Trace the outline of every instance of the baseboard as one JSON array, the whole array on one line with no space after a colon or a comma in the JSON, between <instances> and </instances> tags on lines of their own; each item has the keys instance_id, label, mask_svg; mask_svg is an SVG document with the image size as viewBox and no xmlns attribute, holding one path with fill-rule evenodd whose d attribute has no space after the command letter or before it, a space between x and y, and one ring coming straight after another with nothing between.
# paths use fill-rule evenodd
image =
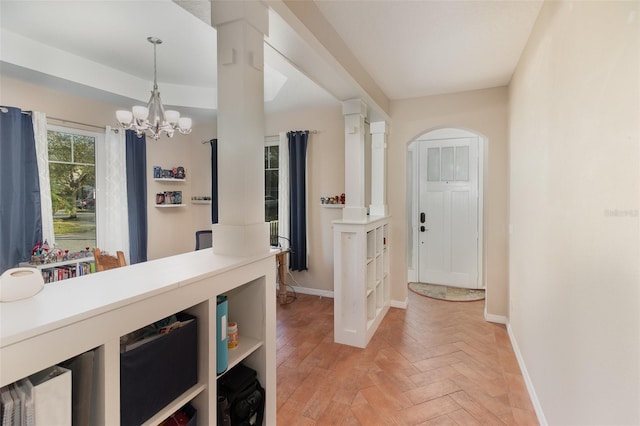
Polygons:
<instances>
[{"instance_id":1,"label":"baseboard","mask_svg":"<svg viewBox=\"0 0 640 426\"><path fill-rule=\"evenodd\" d=\"M288 286L287 287L294 290L297 293L304 294L313 295L330 298L334 298L334 292L332 291L323 290L311 288L296 286Z\"/></svg>"},{"instance_id":2,"label":"baseboard","mask_svg":"<svg viewBox=\"0 0 640 426\"><path fill-rule=\"evenodd\" d=\"M408 297L403 301L390 300L390 307L396 308L407 309L408 305Z\"/></svg>"},{"instance_id":3,"label":"baseboard","mask_svg":"<svg viewBox=\"0 0 640 426\"><path fill-rule=\"evenodd\" d=\"M547 426L548 424L544 415L541 405L534 388L523 358L512 330L511 325L507 322L507 331L523 377L533 406L540 425Z\"/></svg>"},{"instance_id":4,"label":"baseboard","mask_svg":"<svg viewBox=\"0 0 640 426\"><path fill-rule=\"evenodd\" d=\"M505 316L490 314L488 314L485 309L484 316L485 320L489 322L501 324L506 325L509 323L508 318Z\"/></svg>"}]
</instances>

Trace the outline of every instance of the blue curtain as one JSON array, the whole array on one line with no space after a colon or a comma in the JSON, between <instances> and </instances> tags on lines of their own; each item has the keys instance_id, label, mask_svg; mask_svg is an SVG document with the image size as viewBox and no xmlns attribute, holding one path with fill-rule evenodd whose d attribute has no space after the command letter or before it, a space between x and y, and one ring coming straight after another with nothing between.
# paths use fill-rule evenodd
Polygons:
<instances>
[{"instance_id":1,"label":"blue curtain","mask_svg":"<svg viewBox=\"0 0 640 426\"><path fill-rule=\"evenodd\" d=\"M23 261L29 261L34 245L42 239L42 222L39 180L33 126L30 114L23 114L19 108L9 107L0 107L0 247L0 274Z\"/></svg>"},{"instance_id":2,"label":"blue curtain","mask_svg":"<svg viewBox=\"0 0 640 426\"><path fill-rule=\"evenodd\" d=\"M129 224L129 235L130 263L133 264L147 261L147 219L146 162L146 139L144 135L138 137L134 131L126 130L126 163L127 185L127 193Z\"/></svg>"},{"instance_id":3,"label":"blue curtain","mask_svg":"<svg viewBox=\"0 0 640 426\"><path fill-rule=\"evenodd\" d=\"M288 139L289 155L290 177L290 232L291 248L289 265L291 270L299 271L308 269L307 264L306 209L306 154L309 131L293 131L287 133Z\"/></svg>"},{"instance_id":4,"label":"blue curtain","mask_svg":"<svg viewBox=\"0 0 640 426\"><path fill-rule=\"evenodd\" d=\"M212 194L211 212L212 216L212 224L218 223L218 169L217 171L218 159L217 144L218 140L215 138L210 140L211 150L211 172Z\"/></svg>"}]
</instances>

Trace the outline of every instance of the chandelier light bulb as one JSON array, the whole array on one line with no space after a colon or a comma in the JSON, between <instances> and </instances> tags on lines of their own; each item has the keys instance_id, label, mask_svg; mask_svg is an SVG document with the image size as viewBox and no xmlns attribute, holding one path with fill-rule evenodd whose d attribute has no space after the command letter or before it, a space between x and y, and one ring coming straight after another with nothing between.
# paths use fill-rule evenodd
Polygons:
<instances>
[{"instance_id":1,"label":"chandelier light bulb","mask_svg":"<svg viewBox=\"0 0 640 426\"><path fill-rule=\"evenodd\" d=\"M157 141L163 132L169 138L173 136L176 129L182 134L187 134L191 133L192 122L191 118L181 116L179 112L174 110L165 110L161 100L157 84L157 72L156 49L157 45L162 43L161 39L154 37L147 37L147 40L154 46L154 83L150 98L146 107L142 106L134 106L131 111L120 110L115 113L121 128L134 130L139 136L145 133Z\"/></svg>"},{"instance_id":2,"label":"chandelier light bulb","mask_svg":"<svg viewBox=\"0 0 640 426\"><path fill-rule=\"evenodd\" d=\"M165 118L166 122L172 125L174 125L178 122L180 118L180 114L178 111L172 110L166 110L165 113Z\"/></svg>"},{"instance_id":3,"label":"chandelier light bulb","mask_svg":"<svg viewBox=\"0 0 640 426\"><path fill-rule=\"evenodd\" d=\"M187 134L191 132L192 123L192 119L187 117L181 117L178 121L178 125L179 131L184 134Z\"/></svg>"},{"instance_id":4,"label":"chandelier light bulb","mask_svg":"<svg viewBox=\"0 0 640 426\"><path fill-rule=\"evenodd\" d=\"M125 127L126 126L130 124L133 118L133 114L131 111L123 110L118 110L116 113L117 119L121 126Z\"/></svg>"},{"instance_id":5,"label":"chandelier light bulb","mask_svg":"<svg viewBox=\"0 0 640 426\"><path fill-rule=\"evenodd\" d=\"M133 111L133 115L136 119L141 120L145 120L148 118L149 114L149 109L145 107L141 106L134 106L132 110Z\"/></svg>"}]
</instances>

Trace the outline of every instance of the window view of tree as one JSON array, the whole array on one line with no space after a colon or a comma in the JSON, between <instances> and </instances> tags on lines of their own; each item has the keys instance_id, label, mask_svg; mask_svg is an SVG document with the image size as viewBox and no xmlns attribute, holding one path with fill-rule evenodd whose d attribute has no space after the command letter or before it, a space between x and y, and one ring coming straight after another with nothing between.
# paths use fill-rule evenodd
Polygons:
<instances>
[{"instance_id":1,"label":"window view of tree","mask_svg":"<svg viewBox=\"0 0 640 426\"><path fill-rule=\"evenodd\" d=\"M48 134L49 166L51 188L54 229L57 244L60 248L72 251L78 251L88 247L96 247L95 188L95 137L80 134L76 134L50 130Z\"/></svg>"},{"instance_id":2,"label":"window view of tree","mask_svg":"<svg viewBox=\"0 0 640 426\"><path fill-rule=\"evenodd\" d=\"M278 161L279 159L279 146L265 146L265 221L270 223L271 245L277 245L278 225L278 203L279 167Z\"/></svg>"}]
</instances>

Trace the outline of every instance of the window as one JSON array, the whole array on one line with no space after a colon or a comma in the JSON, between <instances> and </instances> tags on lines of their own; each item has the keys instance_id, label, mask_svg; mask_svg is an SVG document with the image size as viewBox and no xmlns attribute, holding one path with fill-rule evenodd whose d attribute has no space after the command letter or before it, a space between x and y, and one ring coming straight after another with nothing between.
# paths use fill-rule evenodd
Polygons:
<instances>
[{"instance_id":1,"label":"window","mask_svg":"<svg viewBox=\"0 0 640 426\"><path fill-rule=\"evenodd\" d=\"M278 243L278 197L279 175L279 145L267 145L265 149L265 221L270 223L271 245L276 246Z\"/></svg>"},{"instance_id":2,"label":"window","mask_svg":"<svg viewBox=\"0 0 640 426\"><path fill-rule=\"evenodd\" d=\"M278 193L279 179L278 168L279 146L265 146L265 220L269 222L278 220Z\"/></svg>"},{"instance_id":3,"label":"window","mask_svg":"<svg viewBox=\"0 0 640 426\"><path fill-rule=\"evenodd\" d=\"M101 138L100 134L96 133L50 126L48 130L48 149L54 232L57 246L62 249L67 249L72 252L83 250L87 247L96 247L96 203L95 184L96 180L95 165L95 153L96 139Z\"/></svg>"}]
</instances>

